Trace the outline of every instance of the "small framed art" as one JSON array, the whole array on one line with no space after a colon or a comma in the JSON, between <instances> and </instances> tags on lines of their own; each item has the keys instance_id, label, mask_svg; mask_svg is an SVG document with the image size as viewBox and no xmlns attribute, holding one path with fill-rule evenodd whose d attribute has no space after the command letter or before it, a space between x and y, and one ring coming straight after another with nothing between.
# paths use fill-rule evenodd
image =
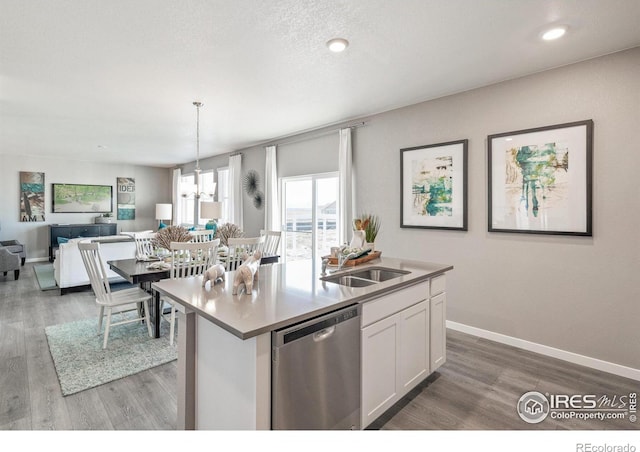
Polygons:
<instances>
[{"instance_id":1,"label":"small framed art","mask_svg":"<svg viewBox=\"0 0 640 452\"><path fill-rule=\"evenodd\" d=\"M488 232L505 232L592 236L592 182L593 120L581 121L497 134L488 136Z\"/></svg>"},{"instance_id":2,"label":"small framed art","mask_svg":"<svg viewBox=\"0 0 640 452\"><path fill-rule=\"evenodd\" d=\"M467 230L467 162L468 140L461 140L402 149L400 150L401 162L401 200L401 228L418 228Z\"/></svg>"}]
</instances>

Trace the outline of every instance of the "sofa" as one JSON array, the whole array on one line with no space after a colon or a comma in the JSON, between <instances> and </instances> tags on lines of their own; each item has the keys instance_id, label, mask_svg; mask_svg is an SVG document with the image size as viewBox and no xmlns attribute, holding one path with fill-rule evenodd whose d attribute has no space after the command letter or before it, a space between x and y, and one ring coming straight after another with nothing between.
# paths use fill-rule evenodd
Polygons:
<instances>
[{"instance_id":1,"label":"sofa","mask_svg":"<svg viewBox=\"0 0 640 452\"><path fill-rule=\"evenodd\" d=\"M125 280L108 268L107 261L111 260L135 258L136 247L135 243L131 237L122 235L90 238L83 238L71 239L66 243L61 243L55 253L55 258L53 263L54 269L54 277L62 295L68 292L89 287L90 281L77 245L80 241L100 242L100 252L106 268L109 280L113 282L120 282Z\"/></svg>"}]
</instances>

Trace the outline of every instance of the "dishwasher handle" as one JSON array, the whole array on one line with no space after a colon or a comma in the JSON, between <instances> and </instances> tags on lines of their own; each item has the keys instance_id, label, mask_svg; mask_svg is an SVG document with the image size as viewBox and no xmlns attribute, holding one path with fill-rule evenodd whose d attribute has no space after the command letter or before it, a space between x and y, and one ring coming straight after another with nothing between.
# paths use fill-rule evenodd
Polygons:
<instances>
[{"instance_id":1,"label":"dishwasher handle","mask_svg":"<svg viewBox=\"0 0 640 452\"><path fill-rule=\"evenodd\" d=\"M272 346L279 347L291 342L301 339L307 336L312 336L313 340L317 342L330 337L335 330L336 325L351 319L360 315L360 305L352 305L352 306L313 319L279 330L273 332Z\"/></svg>"},{"instance_id":2,"label":"dishwasher handle","mask_svg":"<svg viewBox=\"0 0 640 452\"><path fill-rule=\"evenodd\" d=\"M334 334L336 328L335 325L328 328L326 328L314 334L313 339L316 342L320 342L330 337Z\"/></svg>"}]
</instances>

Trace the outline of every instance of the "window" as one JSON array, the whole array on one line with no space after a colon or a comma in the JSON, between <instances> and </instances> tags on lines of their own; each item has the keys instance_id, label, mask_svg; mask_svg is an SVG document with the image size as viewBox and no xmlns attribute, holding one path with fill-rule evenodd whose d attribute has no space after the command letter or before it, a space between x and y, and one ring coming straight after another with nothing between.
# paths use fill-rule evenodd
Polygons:
<instances>
[{"instance_id":1,"label":"window","mask_svg":"<svg viewBox=\"0 0 640 452\"><path fill-rule=\"evenodd\" d=\"M186 197L183 196L180 200L181 204L180 211L180 216L179 221L176 223L180 225L185 224L193 224L194 214L194 206L193 195ZM191 189L191 187L195 186L195 174L189 175L182 175L180 182L180 190L181 194Z\"/></svg>"},{"instance_id":2,"label":"window","mask_svg":"<svg viewBox=\"0 0 640 452\"><path fill-rule=\"evenodd\" d=\"M187 225L194 225L195 206L198 201L210 201L214 199L209 194L214 194L214 173L211 171L201 172L200 177L200 190L203 194L199 200L195 197L196 186L195 183L195 174L183 175L180 181L180 192L187 196L182 196L181 201L180 216L178 224ZM205 225L209 219L198 219L198 225Z\"/></svg>"},{"instance_id":3,"label":"window","mask_svg":"<svg viewBox=\"0 0 640 452\"><path fill-rule=\"evenodd\" d=\"M281 179L283 201L282 206L283 230L285 249L284 261L289 261L303 259L318 259L322 256L329 255L331 246L338 246L338 192L339 180L337 172Z\"/></svg>"},{"instance_id":4,"label":"window","mask_svg":"<svg viewBox=\"0 0 640 452\"><path fill-rule=\"evenodd\" d=\"M214 200L215 190L214 174L213 170L206 172L201 172L200 177L200 188L202 193L199 202L209 202ZM208 223L209 219L198 218L198 225L203 226Z\"/></svg>"}]
</instances>

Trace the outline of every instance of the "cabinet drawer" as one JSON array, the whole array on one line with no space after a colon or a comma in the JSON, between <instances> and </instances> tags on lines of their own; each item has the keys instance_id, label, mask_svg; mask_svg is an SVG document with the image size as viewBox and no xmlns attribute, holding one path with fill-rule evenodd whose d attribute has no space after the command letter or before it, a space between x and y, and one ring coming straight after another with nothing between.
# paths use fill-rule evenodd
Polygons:
<instances>
[{"instance_id":1,"label":"cabinet drawer","mask_svg":"<svg viewBox=\"0 0 640 452\"><path fill-rule=\"evenodd\" d=\"M374 300L364 303L362 309L362 327L367 326L379 320L394 314L404 309L422 301L428 298L429 282L426 281L415 285L389 294Z\"/></svg>"},{"instance_id":2,"label":"cabinet drawer","mask_svg":"<svg viewBox=\"0 0 640 452\"><path fill-rule=\"evenodd\" d=\"M446 288L446 279L444 274L442 275L441 275L431 279L431 283L430 294L432 297L436 295L444 292Z\"/></svg>"}]
</instances>

